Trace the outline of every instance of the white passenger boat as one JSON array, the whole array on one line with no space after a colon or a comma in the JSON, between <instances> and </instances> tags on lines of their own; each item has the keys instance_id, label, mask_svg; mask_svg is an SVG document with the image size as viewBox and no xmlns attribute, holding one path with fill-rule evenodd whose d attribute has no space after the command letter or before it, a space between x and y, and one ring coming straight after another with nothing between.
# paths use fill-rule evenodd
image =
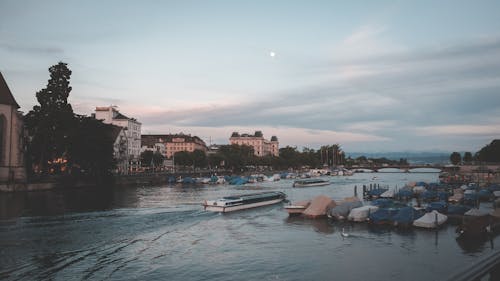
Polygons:
<instances>
[{"instance_id":1,"label":"white passenger boat","mask_svg":"<svg viewBox=\"0 0 500 281\"><path fill-rule=\"evenodd\" d=\"M264 192L260 193L256 193L240 195L236 195L224 197L216 200L205 200L203 204L205 210L210 211L219 212L223 213L228 212L241 210L258 207L275 204L282 202L286 198L286 194L282 192Z\"/></svg>"},{"instance_id":2,"label":"white passenger boat","mask_svg":"<svg viewBox=\"0 0 500 281\"><path fill-rule=\"evenodd\" d=\"M303 179L294 181L293 186L294 187L303 187L320 186L329 185L330 183L330 181L328 180L316 178L312 178L308 179Z\"/></svg>"}]
</instances>

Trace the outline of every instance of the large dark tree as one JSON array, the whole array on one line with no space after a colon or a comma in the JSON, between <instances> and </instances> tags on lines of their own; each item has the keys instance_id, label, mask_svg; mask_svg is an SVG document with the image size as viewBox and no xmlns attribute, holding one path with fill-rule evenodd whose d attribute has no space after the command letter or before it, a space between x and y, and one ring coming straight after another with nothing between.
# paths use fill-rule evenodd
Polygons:
<instances>
[{"instance_id":1,"label":"large dark tree","mask_svg":"<svg viewBox=\"0 0 500 281\"><path fill-rule=\"evenodd\" d=\"M101 123L103 122L91 117L81 116L77 116L74 129L70 135L71 141L71 145L69 146L67 158L73 169L77 173L89 176L96 180L100 180L105 178L110 175L116 163L113 157L113 148L114 140L111 133L112 129L112 125Z\"/></svg>"},{"instance_id":2,"label":"large dark tree","mask_svg":"<svg viewBox=\"0 0 500 281\"><path fill-rule=\"evenodd\" d=\"M475 154L476 161L477 160L482 162L499 163L500 163L500 139L495 139L489 144L485 146L479 151Z\"/></svg>"},{"instance_id":3,"label":"large dark tree","mask_svg":"<svg viewBox=\"0 0 500 281\"><path fill-rule=\"evenodd\" d=\"M70 142L69 132L74 128L75 120L72 108L67 99L72 89L69 85L70 76L72 72L68 69L67 64L61 62L49 68L50 78L46 87L35 94L40 105L34 106L32 110L25 116L24 120L28 133L28 151L31 163L37 166L40 173L47 173L50 162L56 159L64 158L67 153Z\"/></svg>"},{"instance_id":4,"label":"large dark tree","mask_svg":"<svg viewBox=\"0 0 500 281\"><path fill-rule=\"evenodd\" d=\"M47 86L35 94L40 105L35 106L23 117L27 130L27 161L34 170L43 175L50 173L83 174L89 176L94 180L98 181L109 175L114 166L113 153L114 142L111 125L107 125L96 119L84 116L78 116L74 114L71 106L67 101L72 88L68 85L72 73L64 62L60 62L49 68L50 76Z\"/></svg>"}]
</instances>

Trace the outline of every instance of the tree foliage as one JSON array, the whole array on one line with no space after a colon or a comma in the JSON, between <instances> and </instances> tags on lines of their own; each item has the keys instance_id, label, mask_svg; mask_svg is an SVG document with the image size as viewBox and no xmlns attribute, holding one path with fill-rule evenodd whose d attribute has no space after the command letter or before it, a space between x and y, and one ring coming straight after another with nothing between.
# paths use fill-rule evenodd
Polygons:
<instances>
[{"instance_id":1,"label":"tree foliage","mask_svg":"<svg viewBox=\"0 0 500 281\"><path fill-rule=\"evenodd\" d=\"M71 91L70 80L71 72L66 63L61 62L49 68L50 76L46 87L35 94L39 105L34 106L24 117L24 121L27 131L27 162L32 166L27 168L31 172L35 171L41 175L52 173L79 174L85 174L97 180L109 175L115 164L113 158L113 140L110 133L111 127L91 117L75 115L71 106L68 102L68 98ZM53 169L56 162L58 169ZM64 169L60 166L64 163Z\"/></svg>"},{"instance_id":2,"label":"tree foliage","mask_svg":"<svg viewBox=\"0 0 500 281\"><path fill-rule=\"evenodd\" d=\"M142 165L144 167L159 167L163 165L163 161L165 160L165 156L163 156L159 151L155 151L147 150L143 152L142 152L140 156Z\"/></svg>"},{"instance_id":3,"label":"tree foliage","mask_svg":"<svg viewBox=\"0 0 500 281\"><path fill-rule=\"evenodd\" d=\"M453 165L457 165L461 163L461 157L460 153L456 152L452 152L454 153L451 153L450 157L450 161Z\"/></svg>"},{"instance_id":4,"label":"tree foliage","mask_svg":"<svg viewBox=\"0 0 500 281\"><path fill-rule=\"evenodd\" d=\"M483 162L498 163L500 163L500 139L495 139L489 144L480 149L475 155L476 160Z\"/></svg>"},{"instance_id":5,"label":"tree foliage","mask_svg":"<svg viewBox=\"0 0 500 281\"><path fill-rule=\"evenodd\" d=\"M469 164L472 162L473 158L472 153L470 152L465 152L463 158L463 162Z\"/></svg>"},{"instance_id":6,"label":"tree foliage","mask_svg":"<svg viewBox=\"0 0 500 281\"><path fill-rule=\"evenodd\" d=\"M72 89L69 85L69 81L71 72L65 63L61 62L49 68L50 78L46 87L35 94L40 105L34 106L32 110L23 118L27 129L29 138L28 145L31 158L29 162L35 164L42 173L47 173L49 162L55 159L62 158L67 153L70 143L70 133L74 127L75 123L75 119L71 105L67 101L69 94Z\"/></svg>"},{"instance_id":7,"label":"tree foliage","mask_svg":"<svg viewBox=\"0 0 500 281\"><path fill-rule=\"evenodd\" d=\"M68 148L68 154L67 152L68 161L71 165L71 170L99 179L104 178L110 175L115 164L115 160L113 157L113 144L115 140L112 138L110 133L112 125L105 124L95 118L84 116L76 116L76 124L70 135L71 144Z\"/></svg>"},{"instance_id":8,"label":"tree foliage","mask_svg":"<svg viewBox=\"0 0 500 281\"><path fill-rule=\"evenodd\" d=\"M184 151L179 151L174 154L174 163L177 167L177 165L182 166L192 166L193 164L193 157L192 157L190 152Z\"/></svg>"}]
</instances>

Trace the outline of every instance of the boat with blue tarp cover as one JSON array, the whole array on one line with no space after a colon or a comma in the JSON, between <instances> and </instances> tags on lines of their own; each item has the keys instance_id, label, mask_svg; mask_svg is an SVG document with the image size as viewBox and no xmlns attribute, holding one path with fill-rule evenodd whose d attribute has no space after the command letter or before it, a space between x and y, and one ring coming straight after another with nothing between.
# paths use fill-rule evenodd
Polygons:
<instances>
[{"instance_id":1,"label":"boat with blue tarp cover","mask_svg":"<svg viewBox=\"0 0 500 281\"><path fill-rule=\"evenodd\" d=\"M439 202L432 202L427 205L426 210L428 212L435 210L441 213L447 213L448 204L447 203L442 201L437 201Z\"/></svg>"},{"instance_id":2,"label":"boat with blue tarp cover","mask_svg":"<svg viewBox=\"0 0 500 281\"><path fill-rule=\"evenodd\" d=\"M368 222L375 224L393 224L394 222L394 216L399 212L400 208L381 208L376 211L370 214L368 218Z\"/></svg>"},{"instance_id":3,"label":"boat with blue tarp cover","mask_svg":"<svg viewBox=\"0 0 500 281\"><path fill-rule=\"evenodd\" d=\"M404 207L400 209L399 209L398 213L392 218L396 226L400 226L404 227L413 225L414 220L418 219L424 215L425 211L422 209L418 209L418 210L412 207Z\"/></svg>"},{"instance_id":4,"label":"boat with blue tarp cover","mask_svg":"<svg viewBox=\"0 0 500 281\"><path fill-rule=\"evenodd\" d=\"M274 192L266 192L256 193L237 195L228 196L215 200L205 200L203 204L205 210L224 213L228 212L241 210L269 205L270 205L282 202L286 198L286 194L282 192L272 191Z\"/></svg>"}]
</instances>

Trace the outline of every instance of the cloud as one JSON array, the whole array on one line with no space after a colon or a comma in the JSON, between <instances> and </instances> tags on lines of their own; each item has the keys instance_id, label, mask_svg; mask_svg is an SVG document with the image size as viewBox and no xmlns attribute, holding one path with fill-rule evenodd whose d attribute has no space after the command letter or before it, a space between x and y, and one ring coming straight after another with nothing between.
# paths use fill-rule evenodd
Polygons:
<instances>
[{"instance_id":1,"label":"cloud","mask_svg":"<svg viewBox=\"0 0 500 281\"><path fill-rule=\"evenodd\" d=\"M4 42L0 43L0 49L2 49L9 52L14 53L32 54L39 55L54 54L59 55L64 53L63 49L55 47L45 46L27 46L22 44L18 44L8 43Z\"/></svg>"},{"instance_id":2,"label":"cloud","mask_svg":"<svg viewBox=\"0 0 500 281\"><path fill-rule=\"evenodd\" d=\"M177 133L182 132L186 134L190 134L199 136L207 142L222 144L227 144L230 136L232 132L237 131L241 133L252 133L256 130L260 130L264 133L264 137L268 139L273 135L278 136L281 147L289 145L299 147L316 147L328 143L357 143L380 142L385 142L390 141L390 139L372 134L357 133L328 130L314 130L303 128L290 127L250 126L226 126L222 127L190 126L176 126L169 124L154 125L146 124L142 128L143 134L156 134Z\"/></svg>"},{"instance_id":3,"label":"cloud","mask_svg":"<svg viewBox=\"0 0 500 281\"><path fill-rule=\"evenodd\" d=\"M416 128L416 134L420 136L435 136L439 135L456 136L481 136L500 135L500 125L496 124L485 125L481 124L469 125L454 125L432 126L422 127Z\"/></svg>"},{"instance_id":4,"label":"cloud","mask_svg":"<svg viewBox=\"0 0 500 281\"><path fill-rule=\"evenodd\" d=\"M376 25L365 25L356 29L333 48L332 52L335 58L341 58L344 60L349 60L361 58L366 58L399 52L406 50L406 47L397 44L384 37L387 30L386 26Z\"/></svg>"}]
</instances>

